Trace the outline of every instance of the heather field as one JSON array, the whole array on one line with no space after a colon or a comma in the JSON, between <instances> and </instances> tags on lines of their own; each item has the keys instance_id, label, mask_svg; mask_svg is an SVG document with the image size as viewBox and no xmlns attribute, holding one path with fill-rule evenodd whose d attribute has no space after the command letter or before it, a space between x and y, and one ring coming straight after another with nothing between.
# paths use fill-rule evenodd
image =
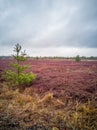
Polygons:
<instances>
[{"instance_id":1,"label":"heather field","mask_svg":"<svg viewBox=\"0 0 97 130\"><path fill-rule=\"evenodd\" d=\"M86 98L90 97L96 93L97 91L97 61L82 61L78 63L72 60L68 61L70 60L48 60L42 59L44 60L28 60L25 64L31 65L30 66L29 72L35 72L33 73L37 74L37 80L28 88L26 89L32 89L34 88L37 93L42 96L46 93L49 92L53 92L55 97L72 97L80 99L84 101ZM0 72L5 69L11 68L10 67L10 62L14 62L13 61L7 60L1 60L0 65Z\"/></svg>"},{"instance_id":2,"label":"heather field","mask_svg":"<svg viewBox=\"0 0 97 130\"><path fill-rule=\"evenodd\" d=\"M9 88L4 80L3 81L1 75L0 77L0 118L1 130L6 129L10 129L15 130L13 129L38 130L97 130L97 61L86 61L76 62L72 60L58 59L30 59L24 63L30 65L29 72L34 72L37 76L36 80L22 92L20 93L17 88L17 90L13 90ZM1 74L3 70L10 68L10 62L14 62L13 60L3 59L5 60L0 60L0 72Z\"/></svg>"},{"instance_id":3,"label":"heather field","mask_svg":"<svg viewBox=\"0 0 97 130\"><path fill-rule=\"evenodd\" d=\"M30 70L38 75L38 78L36 82L32 86L30 89L34 87L36 90L36 92L42 95L49 91L54 93L54 96L59 98L66 97L66 96L69 97L77 98L84 101L86 98L90 97L96 93L97 91L97 61L83 61L78 63L74 61L58 60L38 60L34 61L28 61L28 65L29 63L31 66L31 70Z\"/></svg>"}]
</instances>

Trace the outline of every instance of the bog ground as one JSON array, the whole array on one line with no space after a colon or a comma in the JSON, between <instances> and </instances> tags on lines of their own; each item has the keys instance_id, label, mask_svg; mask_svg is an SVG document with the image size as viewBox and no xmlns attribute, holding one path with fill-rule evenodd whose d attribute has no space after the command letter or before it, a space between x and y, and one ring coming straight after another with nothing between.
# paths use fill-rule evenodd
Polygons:
<instances>
[{"instance_id":1,"label":"bog ground","mask_svg":"<svg viewBox=\"0 0 97 130\"><path fill-rule=\"evenodd\" d=\"M29 71L34 73L37 74L37 80L28 88L26 89L33 89L34 87L35 92L41 95L41 96L48 92L48 91L53 92L55 97L62 97L62 98L70 96L70 97L77 98L83 100L84 100L89 97L90 97L97 92L97 61L82 61L78 63L74 61L62 60L28 60L25 64L31 65ZM7 60L1 60L0 63L0 71L10 68L10 62L14 62L13 61Z\"/></svg>"},{"instance_id":2,"label":"bog ground","mask_svg":"<svg viewBox=\"0 0 97 130\"><path fill-rule=\"evenodd\" d=\"M74 130L74 129L78 130L82 130L84 129L89 130L93 130L97 128L97 73L97 61L86 61L76 62L72 60L68 60L44 59L32 60L34 59L30 59L24 64L29 64L30 66L29 72L33 72L37 75L37 79L33 82L31 86L27 87L26 88L24 92L20 93L16 90L10 90L6 83L4 82L0 76L0 80L1 78L0 85L0 108L1 116L0 120L2 125L1 129L8 127L11 129L15 128L16 129L32 129L38 130L38 126L41 127L41 130ZM0 60L0 73L5 69L10 69L10 62L14 62L13 60L3 59L5 60ZM7 122L10 121L11 125Z\"/></svg>"},{"instance_id":3,"label":"bog ground","mask_svg":"<svg viewBox=\"0 0 97 130\"><path fill-rule=\"evenodd\" d=\"M41 94L41 95L45 93L46 92L50 91L54 93L54 96L58 97L71 96L75 98L78 98L83 100L87 97L93 95L97 90L97 61L83 61L78 63L74 61L56 60L41 60L37 61L30 61L27 63L31 65L31 71L32 71L38 75L38 78L36 82L31 86L34 87L36 89L37 93Z\"/></svg>"}]
</instances>

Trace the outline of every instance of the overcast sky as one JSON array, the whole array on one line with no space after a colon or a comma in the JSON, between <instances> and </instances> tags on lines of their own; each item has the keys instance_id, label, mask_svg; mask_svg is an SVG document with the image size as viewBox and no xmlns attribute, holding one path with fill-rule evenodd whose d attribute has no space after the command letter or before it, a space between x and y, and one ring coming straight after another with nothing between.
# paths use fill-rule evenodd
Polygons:
<instances>
[{"instance_id":1,"label":"overcast sky","mask_svg":"<svg viewBox=\"0 0 97 130\"><path fill-rule=\"evenodd\" d=\"M74 56L78 54L82 56L82 55L87 56L97 56L97 0L0 0L0 55L11 55L13 52L13 48L16 43L20 43L21 44L23 49L26 49L27 54L31 56Z\"/></svg>"}]
</instances>

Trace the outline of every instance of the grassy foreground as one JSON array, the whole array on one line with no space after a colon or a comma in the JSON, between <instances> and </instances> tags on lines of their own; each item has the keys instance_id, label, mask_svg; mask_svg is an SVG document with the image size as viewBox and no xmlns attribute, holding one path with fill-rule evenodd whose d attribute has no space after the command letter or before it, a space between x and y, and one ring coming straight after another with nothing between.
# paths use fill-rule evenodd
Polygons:
<instances>
[{"instance_id":1,"label":"grassy foreground","mask_svg":"<svg viewBox=\"0 0 97 130\"><path fill-rule=\"evenodd\" d=\"M64 102L54 96L52 92L49 92L42 97L41 97L36 93L35 93L34 89L30 91L26 89L23 93L20 93L17 88L17 90L10 90L6 84L4 83L0 83L0 130L47 130L97 130L97 98L96 94L90 101L90 99L85 103L78 102L77 100L73 100L72 98L64 99Z\"/></svg>"}]
</instances>

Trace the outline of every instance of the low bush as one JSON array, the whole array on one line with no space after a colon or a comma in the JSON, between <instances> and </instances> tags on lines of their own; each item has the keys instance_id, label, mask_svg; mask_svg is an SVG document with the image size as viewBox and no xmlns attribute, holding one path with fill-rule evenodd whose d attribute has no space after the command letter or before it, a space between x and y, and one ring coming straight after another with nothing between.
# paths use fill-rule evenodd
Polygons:
<instances>
[{"instance_id":1,"label":"low bush","mask_svg":"<svg viewBox=\"0 0 97 130\"><path fill-rule=\"evenodd\" d=\"M76 63L77 62L80 62L81 60L80 56L78 54L75 58Z\"/></svg>"},{"instance_id":2,"label":"low bush","mask_svg":"<svg viewBox=\"0 0 97 130\"><path fill-rule=\"evenodd\" d=\"M8 71L4 71L2 75L3 79L5 79L6 82L7 80L8 85L11 87L23 86L27 86L31 85L36 78L36 75L33 73L27 73L29 74L24 73L20 73L19 76L14 72L10 70L6 70Z\"/></svg>"}]
</instances>

